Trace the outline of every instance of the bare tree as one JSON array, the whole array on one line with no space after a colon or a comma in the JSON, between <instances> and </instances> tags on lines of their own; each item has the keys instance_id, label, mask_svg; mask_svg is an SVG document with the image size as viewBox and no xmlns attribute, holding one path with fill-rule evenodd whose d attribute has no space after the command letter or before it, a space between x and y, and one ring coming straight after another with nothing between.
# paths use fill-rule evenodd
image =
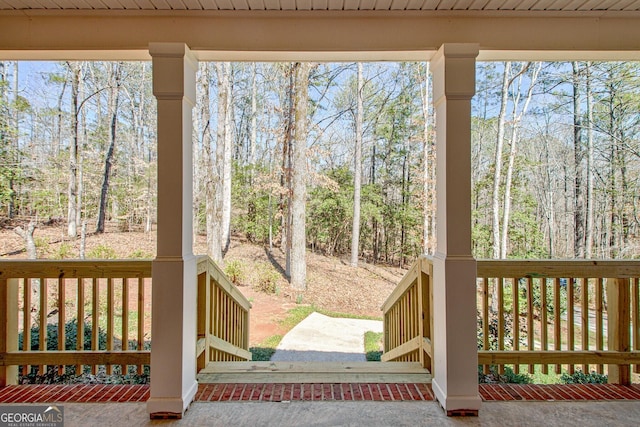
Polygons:
<instances>
[{"instance_id":1,"label":"bare tree","mask_svg":"<svg viewBox=\"0 0 640 427\"><path fill-rule=\"evenodd\" d=\"M356 113L354 167L354 197L353 218L351 248L351 264L354 268L358 266L359 245L360 223L361 192L362 160L363 121L364 110L363 105L363 89L364 85L363 72L363 64L359 61L357 64L357 109Z\"/></svg>"},{"instance_id":2,"label":"bare tree","mask_svg":"<svg viewBox=\"0 0 640 427\"><path fill-rule=\"evenodd\" d=\"M99 206L96 230L97 233L103 233L105 228L105 223L108 195L111 175L111 171L114 158L114 153L117 136L118 110L121 81L121 63L115 63L111 65L111 79L109 99L109 110L111 115L110 128L110 141L105 158L105 164Z\"/></svg>"},{"instance_id":3,"label":"bare tree","mask_svg":"<svg viewBox=\"0 0 640 427\"><path fill-rule=\"evenodd\" d=\"M79 97L79 87L82 70L82 64L78 62L67 62L67 65L71 71L72 87L71 93L72 99L71 129L72 133L72 140L69 151L69 171L68 194L68 206L67 225L68 223L67 235L73 238L77 237L77 213L78 207L77 203L78 189L78 123Z\"/></svg>"},{"instance_id":4,"label":"bare tree","mask_svg":"<svg viewBox=\"0 0 640 427\"><path fill-rule=\"evenodd\" d=\"M291 284L294 289L301 290L306 289L306 177L306 155L308 96L308 87L310 68L310 63L301 63L296 67L295 74L296 89L294 98L295 112L295 134L292 157L292 198L291 239L292 243L291 254Z\"/></svg>"}]
</instances>

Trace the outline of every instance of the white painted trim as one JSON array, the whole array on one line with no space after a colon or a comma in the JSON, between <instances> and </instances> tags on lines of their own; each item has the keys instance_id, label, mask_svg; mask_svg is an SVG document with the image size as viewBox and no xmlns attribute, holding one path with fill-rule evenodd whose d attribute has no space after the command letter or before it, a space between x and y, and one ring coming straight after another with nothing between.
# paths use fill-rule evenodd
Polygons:
<instances>
[{"instance_id":1,"label":"white painted trim","mask_svg":"<svg viewBox=\"0 0 640 427\"><path fill-rule=\"evenodd\" d=\"M482 401L479 395L463 396L458 396L448 397L443 391L438 382L434 379L431 384L434 395L439 404L447 411L458 410L480 410Z\"/></svg>"}]
</instances>

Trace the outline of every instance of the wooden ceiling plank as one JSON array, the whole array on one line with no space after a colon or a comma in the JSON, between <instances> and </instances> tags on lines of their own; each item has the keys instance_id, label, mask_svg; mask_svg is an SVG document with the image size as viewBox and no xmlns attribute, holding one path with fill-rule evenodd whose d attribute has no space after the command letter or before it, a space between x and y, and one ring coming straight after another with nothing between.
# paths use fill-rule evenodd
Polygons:
<instances>
[{"instance_id":1,"label":"wooden ceiling plank","mask_svg":"<svg viewBox=\"0 0 640 427\"><path fill-rule=\"evenodd\" d=\"M170 10L171 8L169 4L168 4L166 0L151 0L151 2L155 9L164 10Z\"/></svg>"},{"instance_id":2,"label":"wooden ceiling plank","mask_svg":"<svg viewBox=\"0 0 640 427\"><path fill-rule=\"evenodd\" d=\"M249 9L252 10L266 10L266 6L264 1L262 0L248 0Z\"/></svg>"},{"instance_id":3,"label":"wooden ceiling plank","mask_svg":"<svg viewBox=\"0 0 640 427\"><path fill-rule=\"evenodd\" d=\"M283 10L296 10L297 5L296 4L296 0L280 0L280 9Z\"/></svg>"},{"instance_id":4,"label":"wooden ceiling plank","mask_svg":"<svg viewBox=\"0 0 640 427\"><path fill-rule=\"evenodd\" d=\"M376 0L360 0L359 9L360 10L374 10L374 9L376 5Z\"/></svg>"},{"instance_id":5,"label":"wooden ceiling plank","mask_svg":"<svg viewBox=\"0 0 640 427\"><path fill-rule=\"evenodd\" d=\"M345 1L343 0L329 0L328 3L328 9L331 10L344 10Z\"/></svg>"},{"instance_id":6,"label":"wooden ceiling plank","mask_svg":"<svg viewBox=\"0 0 640 427\"><path fill-rule=\"evenodd\" d=\"M140 9L147 10L151 10L155 9L155 7L151 2L151 0L135 0L135 2L138 6Z\"/></svg>"},{"instance_id":7,"label":"wooden ceiling plank","mask_svg":"<svg viewBox=\"0 0 640 427\"><path fill-rule=\"evenodd\" d=\"M437 7L440 2L440 0L425 0L421 10L436 10Z\"/></svg>"},{"instance_id":8,"label":"wooden ceiling plank","mask_svg":"<svg viewBox=\"0 0 640 427\"><path fill-rule=\"evenodd\" d=\"M516 10L517 6L520 4L521 0L507 0L500 6L500 10Z\"/></svg>"},{"instance_id":9,"label":"wooden ceiling plank","mask_svg":"<svg viewBox=\"0 0 640 427\"><path fill-rule=\"evenodd\" d=\"M232 0L232 3L235 10L249 10L249 5L247 0Z\"/></svg>"},{"instance_id":10,"label":"wooden ceiling plank","mask_svg":"<svg viewBox=\"0 0 640 427\"><path fill-rule=\"evenodd\" d=\"M392 0L392 2L390 8L392 10L406 10L408 3L409 0Z\"/></svg>"},{"instance_id":11,"label":"wooden ceiling plank","mask_svg":"<svg viewBox=\"0 0 640 427\"><path fill-rule=\"evenodd\" d=\"M628 6L623 9L623 10L628 11L636 11L640 10L640 0L636 0Z\"/></svg>"},{"instance_id":12,"label":"wooden ceiling plank","mask_svg":"<svg viewBox=\"0 0 640 427\"><path fill-rule=\"evenodd\" d=\"M437 10L452 10L454 5L455 5L456 0L441 0L437 7Z\"/></svg>"},{"instance_id":13,"label":"wooden ceiling plank","mask_svg":"<svg viewBox=\"0 0 640 427\"><path fill-rule=\"evenodd\" d=\"M473 0L457 0L453 6L453 10L468 10L471 5L473 2Z\"/></svg>"},{"instance_id":14,"label":"wooden ceiling plank","mask_svg":"<svg viewBox=\"0 0 640 427\"><path fill-rule=\"evenodd\" d=\"M489 1L490 0L473 0L469 7L468 6L468 10L483 10L486 5Z\"/></svg>"},{"instance_id":15,"label":"wooden ceiling plank","mask_svg":"<svg viewBox=\"0 0 640 427\"><path fill-rule=\"evenodd\" d=\"M203 7L199 0L183 0L183 1L185 5L188 10L203 10Z\"/></svg>"},{"instance_id":16,"label":"wooden ceiling plank","mask_svg":"<svg viewBox=\"0 0 640 427\"><path fill-rule=\"evenodd\" d=\"M538 0L522 0L518 6L517 5L516 10L523 11L529 10L537 1Z\"/></svg>"},{"instance_id":17,"label":"wooden ceiling plank","mask_svg":"<svg viewBox=\"0 0 640 427\"><path fill-rule=\"evenodd\" d=\"M628 6L634 2L636 0L620 0L620 1L610 7L608 10L612 10L616 11L623 10Z\"/></svg>"},{"instance_id":18,"label":"wooden ceiling plank","mask_svg":"<svg viewBox=\"0 0 640 427\"><path fill-rule=\"evenodd\" d=\"M490 0L485 6L483 10L499 10L501 6L505 3L505 0Z\"/></svg>"},{"instance_id":19,"label":"wooden ceiling plank","mask_svg":"<svg viewBox=\"0 0 640 427\"><path fill-rule=\"evenodd\" d=\"M376 0L374 9L377 10L389 10L391 6L392 0Z\"/></svg>"},{"instance_id":20,"label":"wooden ceiling plank","mask_svg":"<svg viewBox=\"0 0 640 427\"><path fill-rule=\"evenodd\" d=\"M311 0L311 9L314 10L328 10L328 4L327 0Z\"/></svg>"},{"instance_id":21,"label":"wooden ceiling plank","mask_svg":"<svg viewBox=\"0 0 640 427\"><path fill-rule=\"evenodd\" d=\"M419 10L421 9L424 2L424 0L409 0L408 4L407 5L407 10Z\"/></svg>"},{"instance_id":22,"label":"wooden ceiling plank","mask_svg":"<svg viewBox=\"0 0 640 427\"><path fill-rule=\"evenodd\" d=\"M123 0L122 1L118 0L100 0L101 6L93 6L97 9L111 9L115 10L130 9L137 9L134 2L134 7L128 7L127 3L132 3L131 1ZM96 1L91 3L97 3Z\"/></svg>"},{"instance_id":23,"label":"wooden ceiling plank","mask_svg":"<svg viewBox=\"0 0 640 427\"><path fill-rule=\"evenodd\" d=\"M553 0L539 0L531 6L530 10L545 10L555 1Z\"/></svg>"},{"instance_id":24,"label":"wooden ceiling plank","mask_svg":"<svg viewBox=\"0 0 640 427\"><path fill-rule=\"evenodd\" d=\"M216 0L199 0L199 1L202 6L204 10L218 10L218 7L216 2L214 1Z\"/></svg>"},{"instance_id":25,"label":"wooden ceiling plank","mask_svg":"<svg viewBox=\"0 0 640 427\"><path fill-rule=\"evenodd\" d=\"M174 10L186 10L186 7L182 0L166 0L173 11Z\"/></svg>"},{"instance_id":26,"label":"wooden ceiling plank","mask_svg":"<svg viewBox=\"0 0 640 427\"><path fill-rule=\"evenodd\" d=\"M233 10L233 5L231 2L231 0L216 0L216 2L218 9L223 10Z\"/></svg>"},{"instance_id":27,"label":"wooden ceiling plank","mask_svg":"<svg viewBox=\"0 0 640 427\"><path fill-rule=\"evenodd\" d=\"M279 0L265 0L263 1L265 10L281 10L281 8Z\"/></svg>"}]
</instances>

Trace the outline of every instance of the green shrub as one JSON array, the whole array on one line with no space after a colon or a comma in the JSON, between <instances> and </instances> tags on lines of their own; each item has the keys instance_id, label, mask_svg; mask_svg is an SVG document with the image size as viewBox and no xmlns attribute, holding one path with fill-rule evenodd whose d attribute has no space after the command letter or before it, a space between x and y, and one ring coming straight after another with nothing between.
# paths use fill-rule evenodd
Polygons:
<instances>
[{"instance_id":1,"label":"green shrub","mask_svg":"<svg viewBox=\"0 0 640 427\"><path fill-rule=\"evenodd\" d=\"M227 276L232 283L239 285L243 281L245 277L244 270L244 263L239 260L231 260L225 265L224 271Z\"/></svg>"},{"instance_id":2,"label":"green shrub","mask_svg":"<svg viewBox=\"0 0 640 427\"><path fill-rule=\"evenodd\" d=\"M52 258L57 259L66 259L73 258L73 246L68 242L63 242L52 256Z\"/></svg>"},{"instance_id":3,"label":"green shrub","mask_svg":"<svg viewBox=\"0 0 640 427\"><path fill-rule=\"evenodd\" d=\"M265 263L261 263L257 265L258 275L257 280L254 286L256 290L270 294L276 293L278 289L277 285L280 275L271 264Z\"/></svg>"},{"instance_id":4,"label":"green shrub","mask_svg":"<svg viewBox=\"0 0 640 427\"><path fill-rule=\"evenodd\" d=\"M366 358L367 361L375 361L379 362L383 353L382 349L383 347L383 342L382 342L384 334L369 331L364 334L364 342Z\"/></svg>"},{"instance_id":5,"label":"green shrub","mask_svg":"<svg viewBox=\"0 0 640 427\"><path fill-rule=\"evenodd\" d=\"M32 366L30 372L25 375L19 375L19 384L103 383L110 384L146 384L149 380L149 367L145 365L143 375L138 374L136 366L129 366L127 371L124 375L120 365L114 365L113 375L107 375L103 366L99 368L100 372L96 375L90 375L90 366L85 366L85 371L77 374L75 365L66 365L64 374L59 375L57 365L48 365L45 373L40 376L37 366ZM77 320L73 319L65 323L65 350L76 350L77 340ZM58 350L58 324L47 324L47 350L52 351ZM85 322L84 327L84 350L92 350L92 325ZM39 326L32 326L31 331L31 350L39 350ZM103 329L98 330L98 349L106 349L107 335ZM19 348L22 349L24 336L21 332L18 337ZM150 349L150 343L144 342L145 351ZM129 348L135 348L136 342L132 340Z\"/></svg>"},{"instance_id":6,"label":"green shrub","mask_svg":"<svg viewBox=\"0 0 640 427\"><path fill-rule=\"evenodd\" d=\"M608 380L607 375L600 374L594 371L593 371L588 374L583 373L580 369L572 374L567 373L563 372L560 378L560 382L563 384L606 384Z\"/></svg>"},{"instance_id":7,"label":"green shrub","mask_svg":"<svg viewBox=\"0 0 640 427\"><path fill-rule=\"evenodd\" d=\"M102 244L100 244L91 250L86 254L86 258L93 259L116 259L117 255L114 249Z\"/></svg>"},{"instance_id":8,"label":"green shrub","mask_svg":"<svg viewBox=\"0 0 640 427\"><path fill-rule=\"evenodd\" d=\"M138 249L129 254L128 258L133 259L150 259L154 258L154 254L144 251L140 249Z\"/></svg>"},{"instance_id":9,"label":"green shrub","mask_svg":"<svg viewBox=\"0 0 640 427\"><path fill-rule=\"evenodd\" d=\"M478 366L478 379L479 383L500 383L523 384L531 384L533 381L531 375L524 373L516 374L511 367L505 366L503 374L499 374L497 366L493 365L490 368L490 373L485 375L482 370L482 366Z\"/></svg>"}]
</instances>

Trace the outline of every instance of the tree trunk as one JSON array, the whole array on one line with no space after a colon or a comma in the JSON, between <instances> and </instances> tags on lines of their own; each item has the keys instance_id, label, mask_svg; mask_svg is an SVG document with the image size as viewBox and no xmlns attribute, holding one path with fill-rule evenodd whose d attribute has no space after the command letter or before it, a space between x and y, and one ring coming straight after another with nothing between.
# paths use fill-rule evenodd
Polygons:
<instances>
[{"instance_id":1,"label":"tree trunk","mask_svg":"<svg viewBox=\"0 0 640 427\"><path fill-rule=\"evenodd\" d=\"M593 125L593 96L591 86L591 62L586 62L586 94L587 116L587 182L586 199L587 209L586 214L585 247L585 258L591 258L593 255L593 234L594 220L593 216L594 212L594 176L593 172L594 156Z\"/></svg>"},{"instance_id":2,"label":"tree trunk","mask_svg":"<svg viewBox=\"0 0 640 427\"><path fill-rule=\"evenodd\" d=\"M354 163L354 203L351 246L351 266L358 267L359 244L360 224L361 180L362 168L362 151L363 129L363 117L364 113L363 102L363 98L364 94L363 89L364 84L363 73L363 66L361 62L357 62L357 101L356 124Z\"/></svg>"},{"instance_id":3,"label":"tree trunk","mask_svg":"<svg viewBox=\"0 0 640 427\"><path fill-rule=\"evenodd\" d=\"M506 120L506 113L508 101L508 91L510 83L510 78L511 62L505 62L504 66L502 90L500 111L498 118L498 130L496 143L494 180L492 200L492 216L493 248L493 258L497 259L501 258L500 247L500 194L502 163L502 152L504 143L504 139Z\"/></svg>"},{"instance_id":4,"label":"tree trunk","mask_svg":"<svg viewBox=\"0 0 640 427\"><path fill-rule=\"evenodd\" d=\"M225 130L224 135L224 157L222 207L222 234L223 254L227 251L230 243L231 207L232 167L233 135L233 113L232 94L231 63L227 62L224 63L226 82L226 89L227 93L225 114L224 121Z\"/></svg>"},{"instance_id":5,"label":"tree trunk","mask_svg":"<svg viewBox=\"0 0 640 427\"><path fill-rule=\"evenodd\" d=\"M218 97L217 108L217 119L216 150L214 170L208 173L213 173L213 185L207 186L209 192L206 197L207 223L207 238L209 254L214 261L218 263L222 261L222 210L223 188L222 183L224 172L225 126L228 93L227 88L227 78L225 74L225 68L223 63L216 63Z\"/></svg>"},{"instance_id":6,"label":"tree trunk","mask_svg":"<svg viewBox=\"0 0 640 427\"><path fill-rule=\"evenodd\" d=\"M306 178L307 172L306 167L307 121L308 87L310 68L310 63L300 63L296 68L296 89L294 101L295 107L295 134L293 150L292 179L292 215L291 240L292 244L291 257L291 286L297 290L306 290Z\"/></svg>"},{"instance_id":7,"label":"tree trunk","mask_svg":"<svg viewBox=\"0 0 640 427\"><path fill-rule=\"evenodd\" d=\"M291 277L291 250L292 246L291 235L292 172L292 151L295 123L295 111L296 73L299 63L292 63L289 68L289 72L288 113L286 119L286 127L283 141L282 162L281 185L283 189L280 206L282 222L282 244L284 248L285 256L285 272L286 276Z\"/></svg>"},{"instance_id":8,"label":"tree trunk","mask_svg":"<svg viewBox=\"0 0 640 427\"><path fill-rule=\"evenodd\" d=\"M517 109L520 102L520 91L522 83L522 77L527 69L531 66L531 63L525 63L518 74L520 76L517 90L517 94L513 101L514 107L513 114L511 140L509 157L505 183L501 243L500 253L502 258L507 258L507 252L508 234L511 206L511 186L518 141L520 124L527 111L533 94L533 90L537 80L538 74L541 68L541 63L537 63L530 77L528 91L521 110L518 114Z\"/></svg>"},{"instance_id":9,"label":"tree trunk","mask_svg":"<svg viewBox=\"0 0 640 427\"><path fill-rule=\"evenodd\" d=\"M37 259L37 250L33 235L36 228L36 224L34 221L30 221L28 225L26 230L24 230L19 226L14 229L17 234L24 239L26 248L27 255L28 259L33 260Z\"/></svg>"},{"instance_id":10,"label":"tree trunk","mask_svg":"<svg viewBox=\"0 0 640 427\"><path fill-rule=\"evenodd\" d=\"M99 209L96 229L96 233L103 233L105 229L105 222L108 196L114 152L117 134L118 108L119 103L120 79L121 63L115 63L111 71L112 75L111 89L109 99L109 109L111 114L110 133L110 142L105 159L105 165L99 205Z\"/></svg>"},{"instance_id":11,"label":"tree trunk","mask_svg":"<svg viewBox=\"0 0 640 427\"><path fill-rule=\"evenodd\" d=\"M583 162L584 154L582 144L582 136L583 132L581 107L580 84L580 75L579 64L576 62L572 62L573 104L573 121L574 165L574 189L575 193L574 204L574 258L584 258L585 252L585 234L583 180Z\"/></svg>"},{"instance_id":12,"label":"tree trunk","mask_svg":"<svg viewBox=\"0 0 640 427\"><path fill-rule=\"evenodd\" d=\"M69 151L69 171L68 194L68 211L67 220L68 226L67 233L68 237L77 238L77 191L78 169L78 128L79 84L81 77L81 63L75 62L68 62L67 64L71 71L72 75L72 103L71 126L72 140Z\"/></svg>"},{"instance_id":13,"label":"tree trunk","mask_svg":"<svg viewBox=\"0 0 640 427\"><path fill-rule=\"evenodd\" d=\"M431 135L431 104L430 63L426 61L422 99L422 108L424 124L423 133L423 229L423 253L431 255L435 250L435 149Z\"/></svg>"}]
</instances>

